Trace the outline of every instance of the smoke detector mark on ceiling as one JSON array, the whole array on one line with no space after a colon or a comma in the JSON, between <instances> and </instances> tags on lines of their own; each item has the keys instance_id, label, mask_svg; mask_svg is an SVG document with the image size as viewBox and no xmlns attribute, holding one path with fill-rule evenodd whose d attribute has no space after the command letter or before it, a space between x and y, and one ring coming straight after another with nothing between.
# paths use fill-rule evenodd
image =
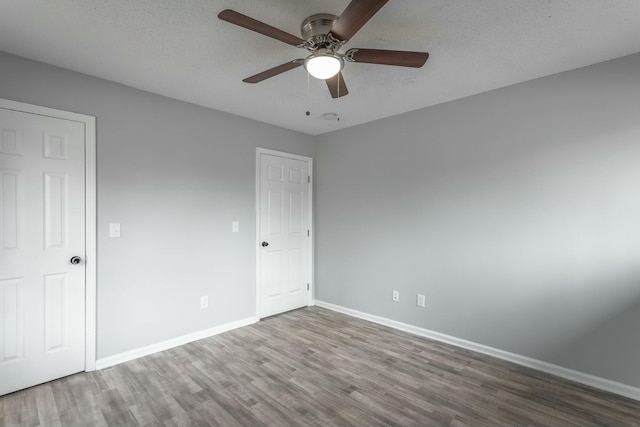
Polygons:
<instances>
[{"instance_id":1,"label":"smoke detector mark on ceiling","mask_svg":"<svg viewBox=\"0 0 640 427\"><path fill-rule=\"evenodd\" d=\"M329 121L334 121L332 120L339 121L339 115L336 113L330 112L328 113L324 113L322 116L323 119Z\"/></svg>"}]
</instances>

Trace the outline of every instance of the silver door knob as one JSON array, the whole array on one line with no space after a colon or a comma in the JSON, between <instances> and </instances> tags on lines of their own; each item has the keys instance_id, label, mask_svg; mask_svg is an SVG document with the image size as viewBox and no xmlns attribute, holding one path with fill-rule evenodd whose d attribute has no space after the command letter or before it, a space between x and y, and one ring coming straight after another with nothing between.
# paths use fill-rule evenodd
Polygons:
<instances>
[{"instance_id":1,"label":"silver door knob","mask_svg":"<svg viewBox=\"0 0 640 427\"><path fill-rule=\"evenodd\" d=\"M74 256L70 259L70 263L75 265L80 263L82 259L78 256Z\"/></svg>"}]
</instances>

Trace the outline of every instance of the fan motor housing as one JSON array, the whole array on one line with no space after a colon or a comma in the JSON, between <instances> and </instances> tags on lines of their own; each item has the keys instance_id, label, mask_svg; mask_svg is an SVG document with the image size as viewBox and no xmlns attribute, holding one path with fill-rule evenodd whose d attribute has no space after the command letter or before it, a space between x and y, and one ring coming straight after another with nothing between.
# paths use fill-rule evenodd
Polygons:
<instances>
[{"instance_id":1,"label":"fan motor housing","mask_svg":"<svg viewBox=\"0 0 640 427\"><path fill-rule=\"evenodd\" d=\"M339 17L332 14L321 13L319 14L315 14L305 19L301 26L301 30L302 38L306 40L321 35L327 35L331 30L333 26L337 21Z\"/></svg>"}]
</instances>

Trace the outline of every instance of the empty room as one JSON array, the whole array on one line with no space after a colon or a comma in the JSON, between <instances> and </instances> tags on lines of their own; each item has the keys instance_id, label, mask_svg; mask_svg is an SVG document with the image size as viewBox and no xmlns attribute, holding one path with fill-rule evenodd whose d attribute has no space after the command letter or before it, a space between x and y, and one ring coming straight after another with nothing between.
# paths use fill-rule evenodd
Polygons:
<instances>
[{"instance_id":1,"label":"empty room","mask_svg":"<svg viewBox=\"0 0 640 427\"><path fill-rule=\"evenodd\" d=\"M506 0L262 0L0 0L0 426L497 426L640 426L640 1L604 0L514 2Z\"/></svg>"}]
</instances>

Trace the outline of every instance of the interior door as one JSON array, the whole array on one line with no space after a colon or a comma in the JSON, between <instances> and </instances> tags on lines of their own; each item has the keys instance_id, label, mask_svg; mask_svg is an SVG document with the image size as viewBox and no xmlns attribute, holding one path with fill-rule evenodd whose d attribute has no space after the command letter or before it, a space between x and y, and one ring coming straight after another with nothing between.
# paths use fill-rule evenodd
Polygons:
<instances>
[{"instance_id":1,"label":"interior door","mask_svg":"<svg viewBox=\"0 0 640 427\"><path fill-rule=\"evenodd\" d=\"M85 370L85 126L78 122L0 108L0 395Z\"/></svg>"},{"instance_id":2,"label":"interior door","mask_svg":"<svg viewBox=\"0 0 640 427\"><path fill-rule=\"evenodd\" d=\"M309 181L310 159L306 160L260 152L259 238L259 314L261 318L308 305L310 292L309 286L310 280L310 185Z\"/></svg>"}]
</instances>

